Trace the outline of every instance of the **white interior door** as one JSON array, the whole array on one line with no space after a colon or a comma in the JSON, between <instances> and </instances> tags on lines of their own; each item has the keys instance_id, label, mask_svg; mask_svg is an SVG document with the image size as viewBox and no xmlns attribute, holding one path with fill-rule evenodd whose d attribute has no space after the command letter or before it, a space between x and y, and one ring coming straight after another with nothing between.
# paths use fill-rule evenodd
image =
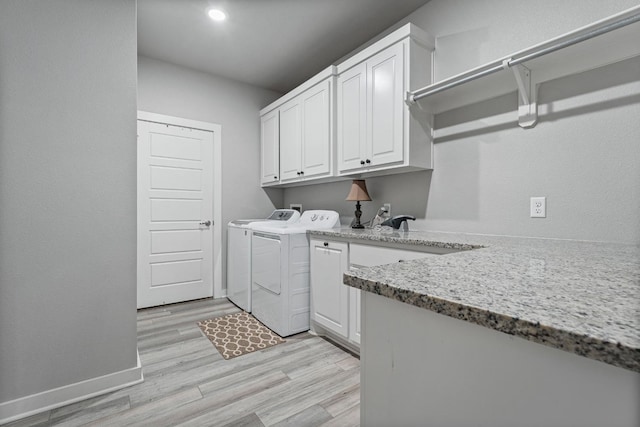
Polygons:
<instances>
[{"instance_id":1,"label":"white interior door","mask_svg":"<svg viewBox=\"0 0 640 427\"><path fill-rule=\"evenodd\" d=\"M138 308L147 307L213 296L213 238L212 234L213 206L213 132L138 120Z\"/></svg>"}]
</instances>

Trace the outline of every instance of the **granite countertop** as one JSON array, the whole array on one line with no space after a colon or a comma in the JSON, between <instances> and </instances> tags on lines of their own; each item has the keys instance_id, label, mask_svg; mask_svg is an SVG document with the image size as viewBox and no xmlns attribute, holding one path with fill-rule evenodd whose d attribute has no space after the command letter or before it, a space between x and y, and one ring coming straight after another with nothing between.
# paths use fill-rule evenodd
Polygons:
<instances>
[{"instance_id":1,"label":"granite countertop","mask_svg":"<svg viewBox=\"0 0 640 427\"><path fill-rule=\"evenodd\" d=\"M347 229L310 231L311 235L346 239L381 244L400 244L455 249L462 251L412 261L349 271L343 277L347 285L553 347L640 373L640 246L565 240L508 237L417 231L389 232Z\"/></svg>"}]
</instances>

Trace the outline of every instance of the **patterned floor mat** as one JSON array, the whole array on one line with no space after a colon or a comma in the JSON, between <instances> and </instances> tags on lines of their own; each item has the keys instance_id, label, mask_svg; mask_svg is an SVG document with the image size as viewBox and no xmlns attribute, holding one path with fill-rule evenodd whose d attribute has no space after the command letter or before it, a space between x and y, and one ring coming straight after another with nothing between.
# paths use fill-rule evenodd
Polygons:
<instances>
[{"instance_id":1,"label":"patterned floor mat","mask_svg":"<svg viewBox=\"0 0 640 427\"><path fill-rule=\"evenodd\" d=\"M223 316L198 322L198 326L209 339L224 358L229 359L260 350L285 342L286 341L263 325L250 314L243 312Z\"/></svg>"}]
</instances>

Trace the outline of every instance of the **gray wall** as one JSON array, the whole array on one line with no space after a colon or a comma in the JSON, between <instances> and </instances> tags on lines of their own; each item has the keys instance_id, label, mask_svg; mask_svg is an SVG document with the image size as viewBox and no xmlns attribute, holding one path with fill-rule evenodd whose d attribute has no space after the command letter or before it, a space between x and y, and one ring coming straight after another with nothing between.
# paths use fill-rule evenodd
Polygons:
<instances>
[{"instance_id":1,"label":"gray wall","mask_svg":"<svg viewBox=\"0 0 640 427\"><path fill-rule=\"evenodd\" d=\"M3 0L0 4L0 403L136 366L136 149L136 16L134 0L90 1L83 0L43 1Z\"/></svg>"},{"instance_id":2,"label":"gray wall","mask_svg":"<svg viewBox=\"0 0 640 427\"><path fill-rule=\"evenodd\" d=\"M407 213L419 217L412 228L448 231L640 243L640 143L640 58L543 84L540 89L540 122L534 129L524 130L517 126L516 93L436 116L434 172L422 172L368 179L366 184L374 201L363 203L363 218L369 219L383 202L392 202L392 214ZM505 0L433 0L394 27L410 20L436 37L435 75L439 80L525 48L636 5L636 0L601 1L597 0L543 0L520 2ZM341 214L353 216L353 203L344 201L350 183L340 182L286 189L284 203L303 203L304 209L317 208L337 209ZM547 219L529 219L529 200L531 196L547 196Z\"/></svg>"},{"instance_id":3,"label":"gray wall","mask_svg":"<svg viewBox=\"0 0 640 427\"><path fill-rule=\"evenodd\" d=\"M264 190L260 188L259 110L282 94L251 86L150 58L139 56L138 61L138 109L145 111L207 122L216 123L222 125L222 208L223 230L223 269L226 270L226 225L228 221L241 218L263 218L275 208L282 205L282 190L278 189ZM226 287L226 274L223 270L223 288Z\"/></svg>"}]
</instances>

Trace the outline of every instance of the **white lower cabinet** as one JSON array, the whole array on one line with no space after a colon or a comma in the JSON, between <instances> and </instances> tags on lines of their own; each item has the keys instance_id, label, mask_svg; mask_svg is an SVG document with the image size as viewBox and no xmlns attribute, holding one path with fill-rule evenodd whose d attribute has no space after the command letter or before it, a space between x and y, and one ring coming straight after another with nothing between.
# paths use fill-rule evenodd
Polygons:
<instances>
[{"instance_id":1,"label":"white lower cabinet","mask_svg":"<svg viewBox=\"0 0 640 427\"><path fill-rule=\"evenodd\" d=\"M361 327L361 291L343 284L343 275L349 268L354 269L407 261L436 255L432 253L407 249L378 246L325 239L314 237L310 241L310 276L311 298L311 316L312 326L320 327L327 332L329 337L337 338L357 349L360 345Z\"/></svg>"},{"instance_id":2,"label":"white lower cabinet","mask_svg":"<svg viewBox=\"0 0 640 427\"><path fill-rule=\"evenodd\" d=\"M349 339L355 343L359 346L361 342L361 290L354 288L349 287L349 292L350 303L349 312Z\"/></svg>"},{"instance_id":3,"label":"white lower cabinet","mask_svg":"<svg viewBox=\"0 0 640 427\"><path fill-rule=\"evenodd\" d=\"M426 252L359 244L351 243L349 249L350 268L361 268L412 260L426 257L432 254ZM361 324L361 290L350 287L349 333L349 339L360 346Z\"/></svg>"},{"instance_id":4,"label":"white lower cabinet","mask_svg":"<svg viewBox=\"0 0 640 427\"><path fill-rule=\"evenodd\" d=\"M311 292L311 320L344 338L349 339L349 287L343 284L342 274L348 269L348 243L323 240L310 239L310 270Z\"/></svg>"}]
</instances>

